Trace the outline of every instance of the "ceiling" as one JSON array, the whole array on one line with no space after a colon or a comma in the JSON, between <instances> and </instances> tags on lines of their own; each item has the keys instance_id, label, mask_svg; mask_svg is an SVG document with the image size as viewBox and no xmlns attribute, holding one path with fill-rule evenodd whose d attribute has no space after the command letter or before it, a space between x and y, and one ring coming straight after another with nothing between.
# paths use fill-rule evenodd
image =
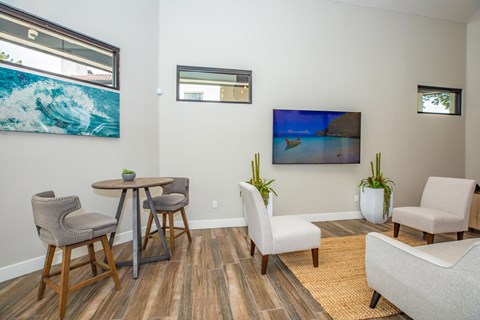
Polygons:
<instances>
[{"instance_id":1,"label":"ceiling","mask_svg":"<svg viewBox=\"0 0 480 320\"><path fill-rule=\"evenodd\" d=\"M383 10L391 11L447 20L465 23L467 23L480 20L480 0L330 0L332 1L345 3L359 6L375 8Z\"/></svg>"}]
</instances>

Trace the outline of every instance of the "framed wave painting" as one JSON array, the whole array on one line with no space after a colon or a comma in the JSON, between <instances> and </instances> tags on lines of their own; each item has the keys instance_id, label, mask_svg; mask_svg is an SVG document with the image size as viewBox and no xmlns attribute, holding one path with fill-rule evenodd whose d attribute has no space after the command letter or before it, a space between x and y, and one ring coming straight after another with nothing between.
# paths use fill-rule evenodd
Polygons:
<instances>
[{"instance_id":1,"label":"framed wave painting","mask_svg":"<svg viewBox=\"0 0 480 320\"><path fill-rule=\"evenodd\" d=\"M118 138L120 134L119 121L119 92L112 90L95 87L57 79L15 69L0 66L0 131L17 131L60 134L89 136L112 137Z\"/></svg>"}]
</instances>

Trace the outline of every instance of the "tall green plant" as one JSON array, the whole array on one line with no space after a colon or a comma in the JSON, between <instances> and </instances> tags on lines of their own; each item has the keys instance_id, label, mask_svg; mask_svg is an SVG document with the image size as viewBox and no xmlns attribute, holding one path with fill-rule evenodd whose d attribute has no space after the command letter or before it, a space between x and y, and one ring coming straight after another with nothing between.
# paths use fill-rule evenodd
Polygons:
<instances>
[{"instance_id":1,"label":"tall green plant","mask_svg":"<svg viewBox=\"0 0 480 320\"><path fill-rule=\"evenodd\" d=\"M381 171L381 153L377 153L376 156L375 171L374 168L373 161L371 161L371 168L372 176L366 178L361 180L359 187L361 187L363 192L365 187L369 187L375 189L384 189L384 199L383 216L384 218L388 217L388 211L389 213L391 195L395 184L390 178L384 178L383 174Z\"/></svg>"},{"instance_id":2,"label":"tall green plant","mask_svg":"<svg viewBox=\"0 0 480 320\"><path fill-rule=\"evenodd\" d=\"M265 179L261 178L260 173L260 154L256 153L253 160L251 161L252 177L248 182L254 186L258 189L261 195L265 205L268 205L269 195L270 191L271 192L276 195L278 194L269 186L275 181L274 179L270 180Z\"/></svg>"}]
</instances>

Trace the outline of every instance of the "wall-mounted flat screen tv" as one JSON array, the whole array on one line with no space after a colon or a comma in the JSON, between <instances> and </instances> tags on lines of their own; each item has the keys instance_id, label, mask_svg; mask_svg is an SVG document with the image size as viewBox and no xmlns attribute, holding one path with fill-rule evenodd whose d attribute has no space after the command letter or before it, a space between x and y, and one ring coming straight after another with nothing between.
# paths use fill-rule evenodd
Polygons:
<instances>
[{"instance_id":1,"label":"wall-mounted flat screen tv","mask_svg":"<svg viewBox=\"0 0 480 320\"><path fill-rule=\"evenodd\" d=\"M360 163L361 112L355 112L317 111L319 110L289 110L273 109L273 164L337 164Z\"/></svg>"}]
</instances>

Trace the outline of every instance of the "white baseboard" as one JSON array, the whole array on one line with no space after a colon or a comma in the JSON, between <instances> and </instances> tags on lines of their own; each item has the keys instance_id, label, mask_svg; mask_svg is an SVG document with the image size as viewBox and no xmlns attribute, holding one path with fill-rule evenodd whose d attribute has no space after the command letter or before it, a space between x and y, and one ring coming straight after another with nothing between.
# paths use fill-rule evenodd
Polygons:
<instances>
[{"instance_id":1,"label":"white baseboard","mask_svg":"<svg viewBox=\"0 0 480 320\"><path fill-rule=\"evenodd\" d=\"M352 212L348 212L326 213L312 214L298 215L301 217L311 222L333 221L346 220L358 219L362 219L363 217L360 211L353 211Z\"/></svg>"},{"instance_id":2,"label":"white baseboard","mask_svg":"<svg viewBox=\"0 0 480 320\"><path fill-rule=\"evenodd\" d=\"M0 282L8 280L42 269L45 261L45 256L41 256L35 258L16 263L11 265L0 268ZM189 221L189 225L190 229L204 229L215 228L238 227L243 227L247 225L245 218L236 218L232 219L202 220L195 220ZM351 212L325 213L298 215L301 217L311 222L331 221L340 220L361 219L362 217L360 211L355 211ZM132 231L131 230L116 235L115 244L119 244L133 240L132 239ZM87 254L87 250L79 249L72 252L72 258L80 257ZM52 264L57 264L61 262L61 251L57 251ZM144 226L142 229L142 235L146 231ZM182 221L178 221L178 226L182 225ZM97 250L101 250L99 246Z\"/></svg>"}]
</instances>

